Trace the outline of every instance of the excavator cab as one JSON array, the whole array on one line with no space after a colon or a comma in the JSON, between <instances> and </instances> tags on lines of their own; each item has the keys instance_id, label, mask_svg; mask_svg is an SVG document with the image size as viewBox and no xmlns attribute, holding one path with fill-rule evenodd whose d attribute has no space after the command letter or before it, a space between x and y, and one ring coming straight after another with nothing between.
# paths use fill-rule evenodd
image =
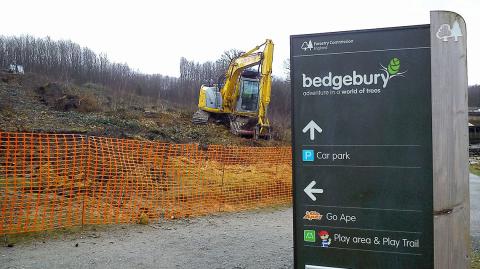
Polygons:
<instances>
[{"instance_id":1,"label":"excavator cab","mask_svg":"<svg viewBox=\"0 0 480 269\"><path fill-rule=\"evenodd\" d=\"M245 70L242 74L240 78L240 83L239 96L236 107L236 111L243 112L258 113L258 107L260 88L259 72L254 70Z\"/></svg>"},{"instance_id":2,"label":"excavator cab","mask_svg":"<svg viewBox=\"0 0 480 269\"><path fill-rule=\"evenodd\" d=\"M237 102L237 111L242 112L251 112L255 113L258 109L259 87L259 80L249 79L244 79L241 83L241 91L240 96Z\"/></svg>"}]
</instances>

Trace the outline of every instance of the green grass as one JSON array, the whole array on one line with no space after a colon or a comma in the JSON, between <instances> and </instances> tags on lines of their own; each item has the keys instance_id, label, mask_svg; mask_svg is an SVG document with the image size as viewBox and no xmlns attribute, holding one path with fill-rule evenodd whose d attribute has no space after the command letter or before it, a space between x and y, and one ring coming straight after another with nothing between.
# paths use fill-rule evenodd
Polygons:
<instances>
[{"instance_id":1,"label":"green grass","mask_svg":"<svg viewBox=\"0 0 480 269\"><path fill-rule=\"evenodd\" d=\"M81 227L73 227L69 228L61 228L43 231L35 232L28 232L16 234L10 234L2 237L2 245L6 243L6 244L10 244L15 245L20 244L29 243L33 241L44 241L48 239L56 239L64 237L68 235L77 234L81 232Z\"/></svg>"},{"instance_id":2,"label":"green grass","mask_svg":"<svg viewBox=\"0 0 480 269\"><path fill-rule=\"evenodd\" d=\"M478 250L476 250L472 252L471 263L471 268L474 269L480 269L480 251Z\"/></svg>"},{"instance_id":3,"label":"green grass","mask_svg":"<svg viewBox=\"0 0 480 269\"><path fill-rule=\"evenodd\" d=\"M468 167L470 167L470 172L478 176L480 176L480 164L472 164Z\"/></svg>"}]
</instances>

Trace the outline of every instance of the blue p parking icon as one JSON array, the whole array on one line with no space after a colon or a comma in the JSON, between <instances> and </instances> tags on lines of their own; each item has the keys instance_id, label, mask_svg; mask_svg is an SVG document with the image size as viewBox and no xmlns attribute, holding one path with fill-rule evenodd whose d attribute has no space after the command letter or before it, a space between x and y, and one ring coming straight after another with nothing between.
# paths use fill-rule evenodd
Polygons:
<instances>
[{"instance_id":1,"label":"blue p parking icon","mask_svg":"<svg viewBox=\"0 0 480 269\"><path fill-rule=\"evenodd\" d=\"M302 150L302 161L307 162L313 162L314 160L314 150Z\"/></svg>"}]
</instances>

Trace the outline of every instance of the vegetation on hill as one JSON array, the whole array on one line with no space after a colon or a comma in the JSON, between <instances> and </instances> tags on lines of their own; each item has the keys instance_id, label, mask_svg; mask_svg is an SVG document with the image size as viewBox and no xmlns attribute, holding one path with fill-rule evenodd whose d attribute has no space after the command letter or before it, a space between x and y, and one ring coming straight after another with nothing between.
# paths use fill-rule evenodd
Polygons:
<instances>
[{"instance_id":1,"label":"vegetation on hill","mask_svg":"<svg viewBox=\"0 0 480 269\"><path fill-rule=\"evenodd\" d=\"M102 136L148 140L165 141L175 143L188 143L263 146L271 146L288 144L289 140L278 136L273 141L255 140L233 136L227 127L210 123L206 125L193 125L191 121L192 111L170 102L132 94L115 97L115 93L110 89L97 84L87 83L80 85L69 83L52 82L47 78L32 74L27 74L5 82L0 79L0 131L59 133L73 133Z\"/></svg>"},{"instance_id":2,"label":"vegetation on hill","mask_svg":"<svg viewBox=\"0 0 480 269\"><path fill-rule=\"evenodd\" d=\"M24 65L26 76L2 77L0 84L0 130L56 132L68 132L171 141L180 143L191 142L218 144L264 144L289 143L290 123L290 86L287 80L274 78L269 113L277 141L269 142L262 141L256 142L230 135L227 127L210 124L206 126L191 125L191 116L197 108L198 92L201 84L216 78L223 73L231 58L238 51L232 50L225 52L218 60L204 63L197 63L184 58L180 59L180 77L171 77L158 74L148 75L132 70L128 65L112 62L103 54L98 55L88 48L66 40L55 41L49 38L37 38L30 36L10 37L0 36L0 67L5 67L14 62Z\"/></svg>"}]
</instances>

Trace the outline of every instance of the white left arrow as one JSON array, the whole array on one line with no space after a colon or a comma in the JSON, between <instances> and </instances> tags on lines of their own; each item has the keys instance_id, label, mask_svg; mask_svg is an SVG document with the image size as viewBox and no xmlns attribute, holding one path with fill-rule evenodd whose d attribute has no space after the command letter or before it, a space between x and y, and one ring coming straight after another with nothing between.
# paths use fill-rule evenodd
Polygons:
<instances>
[{"instance_id":1,"label":"white left arrow","mask_svg":"<svg viewBox=\"0 0 480 269\"><path fill-rule=\"evenodd\" d=\"M309 197L311 199L314 201L316 201L317 198L316 197L314 194L314 193L318 193L319 194L323 193L323 189L316 189L312 188L316 185L316 181L312 181L304 190L304 191Z\"/></svg>"}]
</instances>

